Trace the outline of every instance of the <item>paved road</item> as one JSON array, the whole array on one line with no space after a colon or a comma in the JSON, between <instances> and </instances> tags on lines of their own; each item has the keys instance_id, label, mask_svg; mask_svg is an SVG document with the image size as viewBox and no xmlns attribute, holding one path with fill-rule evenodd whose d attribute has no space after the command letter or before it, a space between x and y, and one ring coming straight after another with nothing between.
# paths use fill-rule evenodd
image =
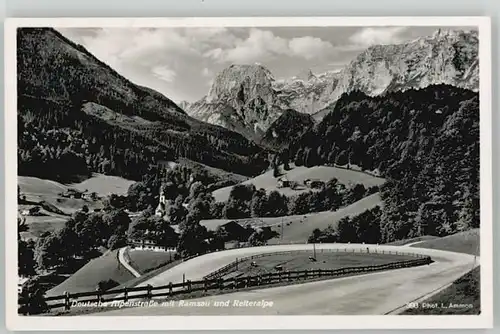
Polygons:
<instances>
[{"instance_id":1,"label":"paved road","mask_svg":"<svg viewBox=\"0 0 500 334\"><path fill-rule=\"evenodd\" d=\"M128 248L129 247L123 247L119 249L118 257L119 261L130 273L136 277L140 277L142 275L135 269L134 269L125 257L125 252L127 252Z\"/></svg>"},{"instance_id":2,"label":"paved road","mask_svg":"<svg viewBox=\"0 0 500 334\"><path fill-rule=\"evenodd\" d=\"M463 275L479 263L479 256L474 262L474 256L466 254L404 246L370 245L370 249L380 251L395 250L426 255L430 255L435 262L429 265L316 282L257 290L245 291L222 295L188 300L192 302L207 302L210 306L206 307L194 306L180 306L177 301L174 306L165 306L121 309L96 314L101 316L132 315L278 315L378 315L387 313L405 304L442 287ZM312 245L279 245L240 249L208 254L185 262L143 283L144 284L161 285L182 280L182 274L185 273L188 279L198 279L239 257L266 252L305 249L310 249ZM315 249L354 248L366 249L367 245L318 244ZM272 302L272 307L252 306L233 306L234 301L263 301ZM229 300L230 307L213 307L214 301L226 302Z\"/></svg>"}]
</instances>

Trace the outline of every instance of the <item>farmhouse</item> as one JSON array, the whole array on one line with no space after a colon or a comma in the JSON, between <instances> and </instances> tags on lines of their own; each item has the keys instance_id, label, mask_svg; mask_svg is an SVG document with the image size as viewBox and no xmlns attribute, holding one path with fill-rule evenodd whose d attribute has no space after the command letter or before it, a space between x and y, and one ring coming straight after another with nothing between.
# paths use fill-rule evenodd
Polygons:
<instances>
[{"instance_id":1,"label":"farmhouse","mask_svg":"<svg viewBox=\"0 0 500 334\"><path fill-rule=\"evenodd\" d=\"M21 213L22 216L33 216L40 215L40 210L42 209L38 206L34 206L24 210Z\"/></svg>"},{"instance_id":2,"label":"farmhouse","mask_svg":"<svg viewBox=\"0 0 500 334\"><path fill-rule=\"evenodd\" d=\"M281 177L283 178L279 178L277 182L277 187L279 188L283 188L290 187L290 181L285 177Z\"/></svg>"},{"instance_id":3,"label":"farmhouse","mask_svg":"<svg viewBox=\"0 0 500 334\"><path fill-rule=\"evenodd\" d=\"M129 239L128 244L132 249L139 250L164 251L163 252L173 251L172 252L176 251L176 247L171 246L167 247L163 245L158 245L155 241L147 239Z\"/></svg>"},{"instance_id":4,"label":"farmhouse","mask_svg":"<svg viewBox=\"0 0 500 334\"><path fill-rule=\"evenodd\" d=\"M82 196L83 192L79 191L80 190L70 188L65 192L60 194L61 197L69 198L73 198L78 199L82 198Z\"/></svg>"},{"instance_id":5,"label":"farmhouse","mask_svg":"<svg viewBox=\"0 0 500 334\"><path fill-rule=\"evenodd\" d=\"M234 241L243 242L247 241L253 230L245 228L235 221L231 221L219 227L226 233L227 237L227 241Z\"/></svg>"},{"instance_id":6,"label":"farmhouse","mask_svg":"<svg viewBox=\"0 0 500 334\"><path fill-rule=\"evenodd\" d=\"M324 187L325 183L325 182L320 180L314 179L307 179L305 180L304 181L304 185L307 187L314 189L318 189Z\"/></svg>"}]
</instances>

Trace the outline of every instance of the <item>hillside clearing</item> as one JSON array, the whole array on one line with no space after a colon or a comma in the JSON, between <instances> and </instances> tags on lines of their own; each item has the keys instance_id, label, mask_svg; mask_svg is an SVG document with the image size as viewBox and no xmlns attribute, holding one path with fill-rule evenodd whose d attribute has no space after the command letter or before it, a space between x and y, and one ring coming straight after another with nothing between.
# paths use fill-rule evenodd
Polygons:
<instances>
[{"instance_id":1,"label":"hillside clearing","mask_svg":"<svg viewBox=\"0 0 500 334\"><path fill-rule=\"evenodd\" d=\"M46 232L54 232L64 227L65 223L69 219L65 217L43 216L30 216L26 218L26 223L29 227L27 231L20 233L23 240L30 239L37 239L41 235Z\"/></svg>"},{"instance_id":2,"label":"hillside clearing","mask_svg":"<svg viewBox=\"0 0 500 334\"><path fill-rule=\"evenodd\" d=\"M297 167L291 164L291 170L287 171L282 170L282 177L286 177L290 181L295 181L302 185L305 179L317 179L325 182L335 177L341 183L345 185L361 183L366 187L374 186L378 186L384 183L385 179L377 177L358 171L335 167L325 166L306 167L302 166ZM273 171L270 170L256 177L249 179L241 184L253 184L257 189L264 188L268 193L275 190L286 196L290 196L311 190L305 187L294 190L287 188L277 188L277 179L273 175ZM227 202L232 186L215 190L212 194L217 202Z\"/></svg>"},{"instance_id":3,"label":"hillside clearing","mask_svg":"<svg viewBox=\"0 0 500 334\"><path fill-rule=\"evenodd\" d=\"M196 172L207 171L208 174L221 180L226 180L231 181L237 183L243 182L249 179L249 177L235 173L226 171L218 168L213 167L197 162L183 158L178 158L179 164L185 166L186 166Z\"/></svg>"},{"instance_id":4,"label":"hillside clearing","mask_svg":"<svg viewBox=\"0 0 500 334\"><path fill-rule=\"evenodd\" d=\"M72 187L50 180L33 177L18 176L18 183L22 195L26 197L26 202L33 206L34 205L39 205L43 202L67 214L71 214L80 209L86 204L91 210L98 208L102 208L102 203L99 201L90 201L79 198L73 198L61 197L60 194L68 191ZM35 218L39 218L40 217L33 217L35 221L42 221ZM59 215L51 215L55 217Z\"/></svg>"},{"instance_id":5,"label":"hillside clearing","mask_svg":"<svg viewBox=\"0 0 500 334\"><path fill-rule=\"evenodd\" d=\"M107 196L111 194L122 195L126 195L129 188L135 181L125 179L121 177L115 176L106 175L94 173L92 177L79 183L73 184L69 187L77 189L81 191L95 192L101 196Z\"/></svg>"},{"instance_id":6,"label":"hillside clearing","mask_svg":"<svg viewBox=\"0 0 500 334\"><path fill-rule=\"evenodd\" d=\"M326 211L301 215L278 217L254 218L250 218L234 220L242 226L250 225L255 227L260 226L272 226L272 229L280 234L280 236L269 241L269 244L286 243L305 243L315 228L324 229L330 225L335 226L338 221L344 217L357 215L367 210L383 204L378 192L360 200L348 206L335 211ZM204 226L209 230L216 230L218 226L223 225L233 220L225 219L216 219L212 220L202 220L200 224ZM281 235L282 229L283 224L283 235Z\"/></svg>"},{"instance_id":7,"label":"hillside clearing","mask_svg":"<svg viewBox=\"0 0 500 334\"><path fill-rule=\"evenodd\" d=\"M28 196L53 197L57 197L59 193L64 192L68 190L69 187L55 181L35 177L23 176L18 176L18 184L22 193L27 196L28 201L29 200Z\"/></svg>"},{"instance_id":8,"label":"hillside clearing","mask_svg":"<svg viewBox=\"0 0 500 334\"><path fill-rule=\"evenodd\" d=\"M35 177L23 176L18 176L18 183L22 196L25 196L25 201L17 207L20 211L27 210L34 206L41 206L41 215L35 216L26 216L26 222L29 226L29 230L21 234L24 239L37 238L44 232L53 232L62 228L69 215L86 206L91 210L102 209L103 205L101 200L93 201L89 199L77 198L70 198L61 196L62 193L66 193L71 189L76 189L82 191L95 192L100 196L110 195L110 193L121 194L126 194L129 186L133 181L114 176L110 176L99 174L94 174L94 176L78 184L67 185L54 181Z\"/></svg>"}]
</instances>

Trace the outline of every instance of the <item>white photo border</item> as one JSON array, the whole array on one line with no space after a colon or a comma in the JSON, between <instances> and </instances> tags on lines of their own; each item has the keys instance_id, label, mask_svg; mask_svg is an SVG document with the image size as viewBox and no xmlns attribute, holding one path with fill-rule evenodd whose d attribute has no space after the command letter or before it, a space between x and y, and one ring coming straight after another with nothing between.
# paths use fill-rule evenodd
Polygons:
<instances>
[{"instance_id":1,"label":"white photo border","mask_svg":"<svg viewBox=\"0 0 500 334\"><path fill-rule=\"evenodd\" d=\"M493 328L493 234L492 193L493 184L492 173L492 128L491 25L490 18L485 16L463 17L456 16L444 17L395 16L391 17L241 17L181 18L8 18L5 23L5 64L5 130L5 189L6 319L8 329L13 330L186 330L267 329L378 329L397 328L401 329L426 328ZM345 26L470 26L479 30L480 97L480 197L481 311L480 315L405 316L401 315L359 316L165 316L139 317L88 316L80 317L18 316L17 311L17 201L16 196L17 190L17 100L16 29L24 27L194 27L298 27L303 26L322 27Z\"/></svg>"}]
</instances>

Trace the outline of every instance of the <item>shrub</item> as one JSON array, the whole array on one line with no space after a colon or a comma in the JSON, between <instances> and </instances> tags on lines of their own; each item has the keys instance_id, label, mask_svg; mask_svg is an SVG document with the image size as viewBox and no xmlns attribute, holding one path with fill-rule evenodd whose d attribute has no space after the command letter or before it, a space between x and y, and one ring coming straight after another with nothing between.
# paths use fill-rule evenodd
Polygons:
<instances>
[{"instance_id":1,"label":"shrub","mask_svg":"<svg viewBox=\"0 0 500 334\"><path fill-rule=\"evenodd\" d=\"M104 280L100 281L97 285L97 289L100 291L106 291L120 285L119 283L111 279L107 279L109 280Z\"/></svg>"}]
</instances>

